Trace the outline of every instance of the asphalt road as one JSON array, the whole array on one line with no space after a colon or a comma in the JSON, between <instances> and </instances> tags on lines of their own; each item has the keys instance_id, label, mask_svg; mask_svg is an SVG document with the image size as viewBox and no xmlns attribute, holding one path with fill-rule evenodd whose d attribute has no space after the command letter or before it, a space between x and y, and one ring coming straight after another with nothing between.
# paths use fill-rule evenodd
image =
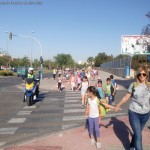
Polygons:
<instances>
[{"instance_id":1,"label":"asphalt road","mask_svg":"<svg viewBox=\"0 0 150 150\"><path fill-rule=\"evenodd\" d=\"M22 84L22 79L17 77L8 77L6 78L0 78L0 149L24 142L36 137L42 136L48 134L54 133L60 131L70 128L79 126L85 124L85 118L83 114L84 110L85 109L81 109L81 102L77 102L81 99L80 96L80 92L65 91L61 92L55 91L48 91L44 90L40 92L40 96L35 100L33 105L29 107L26 106L26 103L23 103L23 89L16 88L18 84ZM128 107L128 103L122 106L122 110L117 113L110 111L104 119L107 119L114 116L125 115L127 114ZM126 90L119 90L116 95L116 104L126 92ZM42 78L47 78L51 76L50 74L45 74Z\"/></svg>"}]
</instances>

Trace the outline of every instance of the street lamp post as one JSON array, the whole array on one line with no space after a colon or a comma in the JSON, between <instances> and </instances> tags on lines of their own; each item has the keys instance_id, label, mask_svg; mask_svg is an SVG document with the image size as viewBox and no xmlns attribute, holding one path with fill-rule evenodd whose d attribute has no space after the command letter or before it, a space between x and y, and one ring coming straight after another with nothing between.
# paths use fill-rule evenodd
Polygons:
<instances>
[{"instance_id":1,"label":"street lamp post","mask_svg":"<svg viewBox=\"0 0 150 150\"><path fill-rule=\"evenodd\" d=\"M33 51L33 40L32 38L31 49L31 57L30 64L32 68L32 63L33 59L32 55ZM32 31L32 35L33 34L36 32Z\"/></svg>"},{"instance_id":2,"label":"street lamp post","mask_svg":"<svg viewBox=\"0 0 150 150\"><path fill-rule=\"evenodd\" d=\"M7 52L8 54L8 38L7 36L7 41L6 46ZM8 34L9 32L8 31L4 32Z\"/></svg>"},{"instance_id":3,"label":"street lamp post","mask_svg":"<svg viewBox=\"0 0 150 150\"><path fill-rule=\"evenodd\" d=\"M7 53L9 56L9 49L8 44L9 46L8 42L8 38L7 36L6 47ZM7 34L9 34L9 39L10 37L10 32L6 31L4 32ZM10 60L9 58L8 66L10 69Z\"/></svg>"},{"instance_id":4,"label":"street lamp post","mask_svg":"<svg viewBox=\"0 0 150 150\"><path fill-rule=\"evenodd\" d=\"M30 38L36 41L40 47L40 56L41 54L40 58L42 58L42 52L43 52L41 43L38 39L33 36L22 35L18 34L13 34L13 36L17 36L21 37ZM40 78L42 81L42 74L43 64L41 62L40 70L41 74L40 72Z\"/></svg>"}]
</instances>

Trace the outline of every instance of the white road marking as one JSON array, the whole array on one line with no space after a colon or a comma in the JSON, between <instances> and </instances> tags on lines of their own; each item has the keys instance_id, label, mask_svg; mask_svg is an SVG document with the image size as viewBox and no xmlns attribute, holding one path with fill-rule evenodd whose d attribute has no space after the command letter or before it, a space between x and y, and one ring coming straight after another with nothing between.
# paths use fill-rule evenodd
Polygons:
<instances>
[{"instance_id":1,"label":"white road marking","mask_svg":"<svg viewBox=\"0 0 150 150\"><path fill-rule=\"evenodd\" d=\"M21 123L25 122L26 118L13 118L9 120L8 123Z\"/></svg>"},{"instance_id":2,"label":"white road marking","mask_svg":"<svg viewBox=\"0 0 150 150\"><path fill-rule=\"evenodd\" d=\"M38 106L35 105L31 106L25 106L24 109L33 109L37 107Z\"/></svg>"},{"instance_id":3,"label":"white road marking","mask_svg":"<svg viewBox=\"0 0 150 150\"><path fill-rule=\"evenodd\" d=\"M8 89L2 89L1 92L2 92L6 93L4 92L11 93L22 93L22 91L16 91L18 90L14 91L10 91L10 89L8 92Z\"/></svg>"},{"instance_id":4,"label":"white road marking","mask_svg":"<svg viewBox=\"0 0 150 150\"><path fill-rule=\"evenodd\" d=\"M71 124L69 125L64 125L63 124L62 129L66 129L77 126L78 125L80 124Z\"/></svg>"},{"instance_id":5,"label":"white road marking","mask_svg":"<svg viewBox=\"0 0 150 150\"><path fill-rule=\"evenodd\" d=\"M72 113L85 112L85 110L83 109L66 109L65 108L64 113Z\"/></svg>"},{"instance_id":6,"label":"white road marking","mask_svg":"<svg viewBox=\"0 0 150 150\"><path fill-rule=\"evenodd\" d=\"M80 97L78 96L79 97L74 97L70 96L72 97L65 97L66 100L77 99L75 100L80 99L81 99L81 95Z\"/></svg>"},{"instance_id":7,"label":"white road marking","mask_svg":"<svg viewBox=\"0 0 150 150\"><path fill-rule=\"evenodd\" d=\"M4 145L6 142L0 142L0 146Z\"/></svg>"},{"instance_id":8,"label":"white road marking","mask_svg":"<svg viewBox=\"0 0 150 150\"><path fill-rule=\"evenodd\" d=\"M87 118L84 116L65 116L63 119L63 121L70 121L73 120L71 121L80 120L85 120Z\"/></svg>"},{"instance_id":9,"label":"white road marking","mask_svg":"<svg viewBox=\"0 0 150 150\"><path fill-rule=\"evenodd\" d=\"M127 113L114 113L110 114L106 114L105 118L106 117L110 117L117 116L127 115Z\"/></svg>"},{"instance_id":10,"label":"white road marking","mask_svg":"<svg viewBox=\"0 0 150 150\"><path fill-rule=\"evenodd\" d=\"M66 94L69 93L76 93L77 94L82 92L78 91L67 90L66 93Z\"/></svg>"},{"instance_id":11,"label":"white road marking","mask_svg":"<svg viewBox=\"0 0 150 150\"><path fill-rule=\"evenodd\" d=\"M75 103L79 102L79 98L78 100L65 100L65 103Z\"/></svg>"},{"instance_id":12,"label":"white road marking","mask_svg":"<svg viewBox=\"0 0 150 150\"><path fill-rule=\"evenodd\" d=\"M77 107L81 107L81 106L80 102L79 104L65 104L64 107L66 108Z\"/></svg>"},{"instance_id":13,"label":"white road marking","mask_svg":"<svg viewBox=\"0 0 150 150\"><path fill-rule=\"evenodd\" d=\"M43 100L43 102L51 102L62 101L59 99L45 99L47 100Z\"/></svg>"},{"instance_id":14,"label":"white road marking","mask_svg":"<svg viewBox=\"0 0 150 150\"><path fill-rule=\"evenodd\" d=\"M16 127L12 128L0 128L0 134L14 134L18 128L19 127Z\"/></svg>"},{"instance_id":15,"label":"white road marking","mask_svg":"<svg viewBox=\"0 0 150 150\"><path fill-rule=\"evenodd\" d=\"M65 96L69 98L70 97L79 97L79 94L66 94Z\"/></svg>"},{"instance_id":16,"label":"white road marking","mask_svg":"<svg viewBox=\"0 0 150 150\"><path fill-rule=\"evenodd\" d=\"M17 115L30 115L32 112L33 111L19 111Z\"/></svg>"}]
</instances>

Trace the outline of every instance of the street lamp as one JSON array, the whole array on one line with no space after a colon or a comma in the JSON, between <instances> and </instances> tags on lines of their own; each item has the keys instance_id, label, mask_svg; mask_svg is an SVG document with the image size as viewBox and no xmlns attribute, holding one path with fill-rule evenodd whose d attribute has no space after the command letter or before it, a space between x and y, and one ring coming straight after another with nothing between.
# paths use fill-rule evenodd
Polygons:
<instances>
[{"instance_id":1,"label":"street lamp","mask_svg":"<svg viewBox=\"0 0 150 150\"><path fill-rule=\"evenodd\" d=\"M40 47L40 60L42 58L43 61L42 55L42 51L43 52L41 43L38 39L33 36L22 35L18 34L12 34L12 36L17 36L21 37L30 38L36 41ZM42 79L42 74L43 64L41 63L40 73L41 71L40 76L41 81Z\"/></svg>"},{"instance_id":2,"label":"street lamp","mask_svg":"<svg viewBox=\"0 0 150 150\"><path fill-rule=\"evenodd\" d=\"M33 46L33 40L32 38L31 49L31 57L30 64L32 68L32 58ZM36 32L32 31L31 34L32 32L32 34Z\"/></svg>"},{"instance_id":3,"label":"street lamp","mask_svg":"<svg viewBox=\"0 0 150 150\"><path fill-rule=\"evenodd\" d=\"M12 32L5 31L5 33L9 35L9 38L11 41L12 37ZM8 56L9 54L8 41L8 37L7 40L6 46L7 52ZM9 58L8 66L10 69L10 60Z\"/></svg>"},{"instance_id":4,"label":"street lamp","mask_svg":"<svg viewBox=\"0 0 150 150\"><path fill-rule=\"evenodd\" d=\"M7 41L6 46L7 52L8 54L8 38L7 36ZM9 32L7 31L4 32L9 35Z\"/></svg>"}]
</instances>

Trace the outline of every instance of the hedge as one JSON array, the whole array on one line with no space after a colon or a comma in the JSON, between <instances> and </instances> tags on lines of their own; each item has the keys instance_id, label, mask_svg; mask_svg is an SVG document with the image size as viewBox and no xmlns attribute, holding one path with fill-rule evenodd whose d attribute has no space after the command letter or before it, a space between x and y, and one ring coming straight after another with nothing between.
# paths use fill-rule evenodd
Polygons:
<instances>
[{"instance_id":1,"label":"hedge","mask_svg":"<svg viewBox=\"0 0 150 150\"><path fill-rule=\"evenodd\" d=\"M7 70L1 70L0 72L0 76L13 76L13 73Z\"/></svg>"}]
</instances>

